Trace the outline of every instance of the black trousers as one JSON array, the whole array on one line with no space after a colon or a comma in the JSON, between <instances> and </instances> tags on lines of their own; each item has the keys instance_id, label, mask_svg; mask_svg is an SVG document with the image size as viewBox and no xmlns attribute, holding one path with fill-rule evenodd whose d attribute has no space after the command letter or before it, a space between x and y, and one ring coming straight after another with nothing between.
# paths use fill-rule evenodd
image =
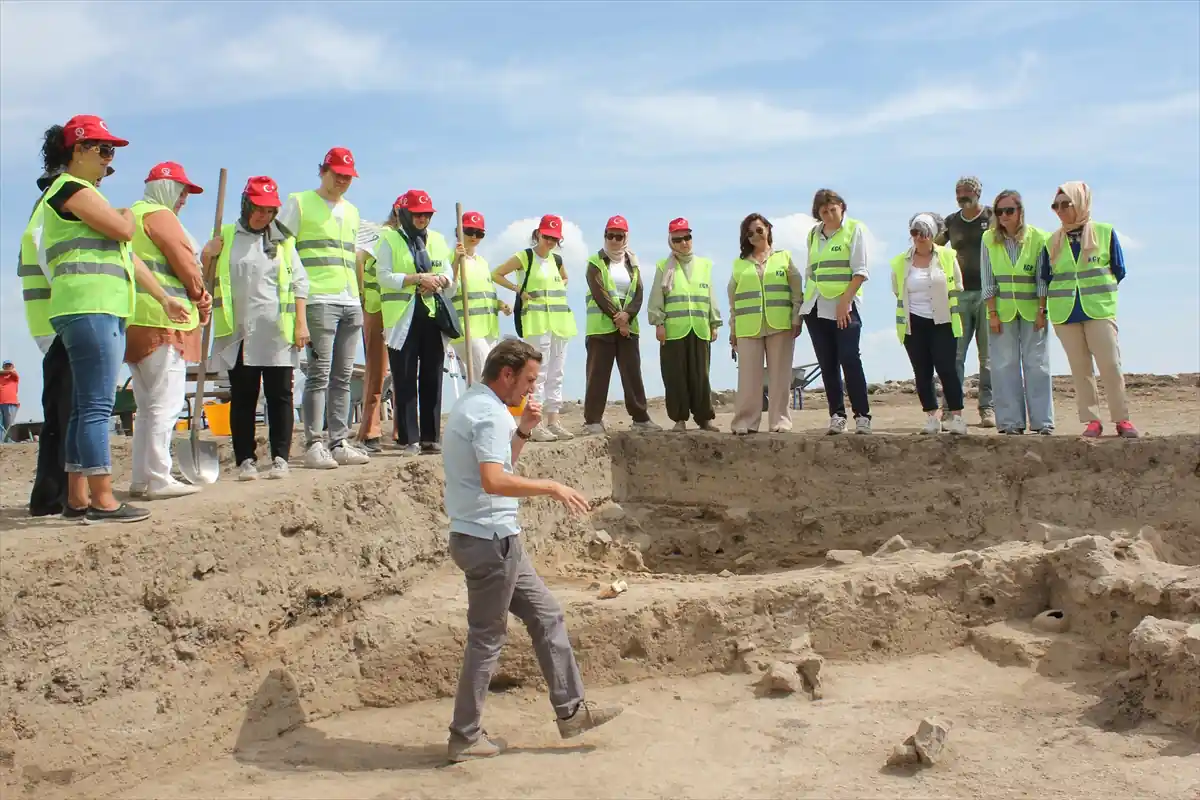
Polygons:
<instances>
[{"instance_id":1,"label":"black trousers","mask_svg":"<svg viewBox=\"0 0 1200 800\"><path fill-rule=\"evenodd\" d=\"M72 374L69 357L60 337L56 337L44 357L42 366L43 388L42 399L43 423L38 442L37 468L29 502L30 516L43 516L61 513L67 498L67 475L65 469L65 434L71 412Z\"/></svg>"},{"instance_id":2,"label":"black trousers","mask_svg":"<svg viewBox=\"0 0 1200 800\"><path fill-rule=\"evenodd\" d=\"M397 432L397 441L402 446L420 443L436 443L440 442L441 406L445 349L441 331L423 303L414 301L416 305L410 328L402 349L387 348L393 381L394 425Z\"/></svg>"},{"instance_id":3,"label":"black trousers","mask_svg":"<svg viewBox=\"0 0 1200 800\"><path fill-rule=\"evenodd\" d=\"M294 370L289 366L258 367L244 365L242 351L240 347L235 367L228 371L231 393L230 428L236 463L240 464L247 459L256 460L256 415L261 387L265 394L270 454L272 459L278 457L288 461L295 420L293 391L294 385Z\"/></svg>"},{"instance_id":4,"label":"black trousers","mask_svg":"<svg viewBox=\"0 0 1200 800\"><path fill-rule=\"evenodd\" d=\"M862 324L857 309L852 307L850 324L844 330L838 327L837 321L819 318L815 307L804 319L820 366L830 415L846 418L845 393L849 394L854 416L870 418L869 396L860 351Z\"/></svg>"},{"instance_id":5,"label":"black trousers","mask_svg":"<svg viewBox=\"0 0 1200 800\"><path fill-rule=\"evenodd\" d=\"M935 370L941 382L947 406L950 411L961 411L964 405L962 384L957 374L957 342L951 323L934 324L934 320L912 314L910 318L910 331L905 337L904 345L914 370L915 383L923 410L930 413L939 409L933 382L933 375Z\"/></svg>"},{"instance_id":6,"label":"black trousers","mask_svg":"<svg viewBox=\"0 0 1200 800\"><path fill-rule=\"evenodd\" d=\"M700 338L693 332L689 332L684 338L663 342L660 347L660 371L664 385L666 410L669 418L674 422L686 422L691 415L698 425L710 422L716 417L713 408L709 373L710 365L711 342Z\"/></svg>"}]
</instances>

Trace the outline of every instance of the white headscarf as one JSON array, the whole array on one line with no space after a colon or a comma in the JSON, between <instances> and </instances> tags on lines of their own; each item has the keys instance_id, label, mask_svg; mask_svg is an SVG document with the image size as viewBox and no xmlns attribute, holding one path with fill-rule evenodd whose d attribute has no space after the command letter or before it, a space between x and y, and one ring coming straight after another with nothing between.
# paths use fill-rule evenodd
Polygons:
<instances>
[{"instance_id":1,"label":"white headscarf","mask_svg":"<svg viewBox=\"0 0 1200 800\"><path fill-rule=\"evenodd\" d=\"M174 180L168 179L157 179L146 182L143 200L164 206L174 214L176 205L186 189L184 185ZM199 258L200 248L196 240L180 221L180 225L192 247L193 252L198 262Z\"/></svg>"}]
</instances>

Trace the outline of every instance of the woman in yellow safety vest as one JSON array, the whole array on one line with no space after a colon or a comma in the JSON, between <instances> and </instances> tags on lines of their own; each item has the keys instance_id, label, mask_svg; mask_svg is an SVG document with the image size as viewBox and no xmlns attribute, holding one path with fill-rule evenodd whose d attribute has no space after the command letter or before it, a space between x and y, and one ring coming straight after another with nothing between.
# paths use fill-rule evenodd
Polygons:
<instances>
[{"instance_id":1,"label":"woman in yellow safety vest","mask_svg":"<svg viewBox=\"0 0 1200 800\"><path fill-rule=\"evenodd\" d=\"M294 371L300 366L299 353L309 342L306 307L310 284L291 232L281 228L276 220L281 204L276 182L268 176L249 177L242 196L238 222L224 225L220 237L209 241L202 252L202 260L213 277L213 362L227 373L230 386L230 431L239 481L257 480L256 417L261 391L265 396L270 461L269 479L286 478L294 425Z\"/></svg>"},{"instance_id":2,"label":"woman in yellow safety vest","mask_svg":"<svg viewBox=\"0 0 1200 800\"><path fill-rule=\"evenodd\" d=\"M446 346L451 336L447 293L454 281L452 252L443 236L429 227L435 210L428 193L414 188L398 198L396 204L399 225L397 229L384 228L376 250L376 276L380 286L384 335L387 343L391 368L395 424L403 451L407 455L440 452L441 402Z\"/></svg>"},{"instance_id":3,"label":"woman in yellow safety vest","mask_svg":"<svg viewBox=\"0 0 1200 800\"><path fill-rule=\"evenodd\" d=\"M1126 270L1122 251L1114 226L1091 220L1091 189L1085 182L1073 181L1060 185L1051 207L1059 217L1061 227L1050 235L1039 265L1039 273L1048 285L1047 315L1067 355L1073 378L1080 421L1086 424L1083 437L1100 437L1102 428L1093 359L1099 370L1109 408L1118 436L1135 439L1140 435L1129 418L1125 386L1121 365L1116 321L1119 283L1125 278Z\"/></svg>"},{"instance_id":4,"label":"woman in yellow safety vest","mask_svg":"<svg viewBox=\"0 0 1200 800\"><path fill-rule=\"evenodd\" d=\"M517 253L492 272L495 283L517 293L518 311L518 333L543 354L543 362L538 376L533 400L543 404L544 422L533 429L531 439L541 442L575 438L559 421L567 344L577 333L576 323L567 298L567 274L560 255L553 251L562 244L563 224L561 217L548 214L543 216L531 235L531 247ZM515 271L518 283L513 283L505 277Z\"/></svg>"},{"instance_id":5,"label":"woman in yellow safety vest","mask_svg":"<svg viewBox=\"0 0 1200 800\"><path fill-rule=\"evenodd\" d=\"M1004 190L998 194L992 207L993 214L989 228L982 236L980 256L981 296L986 305L989 324L990 367L998 433L1012 435L1023 434L1027 425L1042 435L1051 435L1054 429L1054 416L1046 318L1046 286L1037 273L1037 265L1045 244L1046 232L1026 223L1022 196L1014 190Z\"/></svg>"},{"instance_id":6,"label":"woman in yellow safety vest","mask_svg":"<svg viewBox=\"0 0 1200 800\"><path fill-rule=\"evenodd\" d=\"M734 261L728 292L733 320L730 337L738 363L738 385L732 429L735 436L756 433L761 422L763 389L764 359L766 363L769 431L774 432L791 431L790 400L795 339L801 332L800 308L803 302L803 277L787 250L773 250L772 225L760 214L751 214L742 221L740 231L740 257Z\"/></svg>"},{"instance_id":7,"label":"woman in yellow safety vest","mask_svg":"<svg viewBox=\"0 0 1200 800\"><path fill-rule=\"evenodd\" d=\"M649 418L641 369L638 316L643 300L643 283L637 257L628 247L629 226L625 217L617 215L610 218L605 226L603 247L589 258L586 275L588 291L586 295L586 378L584 408L585 430L592 435L605 432L603 421L614 360L621 378L626 408L633 421L633 428L641 430L662 430Z\"/></svg>"},{"instance_id":8,"label":"woman in yellow safety vest","mask_svg":"<svg viewBox=\"0 0 1200 800\"><path fill-rule=\"evenodd\" d=\"M458 277L453 298L453 303L460 322L460 330L465 334L450 341L460 361L466 363L466 332L470 333L471 365L471 383L480 381L487 357L500 338L499 314L511 315L511 308L497 297L489 265L476 251L486 234L484 215L476 211L466 211L462 217L463 241L457 242L455 250L455 273ZM463 309L463 291L467 293L467 315Z\"/></svg>"},{"instance_id":9,"label":"woman in yellow safety vest","mask_svg":"<svg viewBox=\"0 0 1200 800\"><path fill-rule=\"evenodd\" d=\"M130 209L114 210L96 187L119 148L129 143L111 134L101 118L84 114L46 130L42 151L46 173L60 173L44 195L43 230L37 259L50 284L48 318L69 353L73 380L73 405L65 439L68 498L62 516L90 523L131 522L146 519L150 511L121 503L113 496L109 436L117 376L124 355L126 320L132 316L139 296L134 284L162 307L171 322L187 323L190 309L168 293L130 247L137 227Z\"/></svg>"},{"instance_id":10,"label":"woman in yellow safety vest","mask_svg":"<svg viewBox=\"0 0 1200 800\"><path fill-rule=\"evenodd\" d=\"M942 429L938 414L938 403L933 387L933 374L936 369L951 416L946 429L953 434L967 434L967 426L962 416L963 389L956 369L957 340L962 334L962 324L958 310L958 297L963 281L953 248L933 244L943 225L940 216L930 213L919 213L909 220L911 247L891 260L891 285L897 298L896 323L897 336L906 349L913 368L917 392L927 419L922 433L937 434Z\"/></svg>"},{"instance_id":11,"label":"woman in yellow safety vest","mask_svg":"<svg viewBox=\"0 0 1200 800\"><path fill-rule=\"evenodd\" d=\"M716 433L709 375L711 345L721 324L720 312L716 301L711 259L693 256L693 234L688 220L680 217L668 223L668 243L671 255L658 263L647 309L648 322L656 326L656 337L660 345L660 366L664 387L666 411L676 431L685 431L690 415L701 429Z\"/></svg>"}]
</instances>

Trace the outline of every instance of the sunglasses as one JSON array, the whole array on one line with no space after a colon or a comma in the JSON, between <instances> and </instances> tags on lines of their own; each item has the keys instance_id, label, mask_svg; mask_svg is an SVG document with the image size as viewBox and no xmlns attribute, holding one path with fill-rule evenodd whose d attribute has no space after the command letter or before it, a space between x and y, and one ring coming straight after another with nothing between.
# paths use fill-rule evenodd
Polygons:
<instances>
[{"instance_id":1,"label":"sunglasses","mask_svg":"<svg viewBox=\"0 0 1200 800\"><path fill-rule=\"evenodd\" d=\"M1019 212L1019 208L1015 207L995 207L995 213L999 216L1005 216L1014 215Z\"/></svg>"},{"instance_id":2,"label":"sunglasses","mask_svg":"<svg viewBox=\"0 0 1200 800\"><path fill-rule=\"evenodd\" d=\"M1065 210L1073 206L1073 202L1067 200L1056 202L1051 204L1051 209L1055 211L1061 210Z\"/></svg>"},{"instance_id":3,"label":"sunglasses","mask_svg":"<svg viewBox=\"0 0 1200 800\"><path fill-rule=\"evenodd\" d=\"M766 235L766 229L761 226L757 226L751 229L751 234L762 235Z\"/></svg>"},{"instance_id":4,"label":"sunglasses","mask_svg":"<svg viewBox=\"0 0 1200 800\"><path fill-rule=\"evenodd\" d=\"M116 147L112 143L100 142L84 142L82 146L86 149L95 149L102 158L111 158L115 155Z\"/></svg>"},{"instance_id":5,"label":"sunglasses","mask_svg":"<svg viewBox=\"0 0 1200 800\"><path fill-rule=\"evenodd\" d=\"M622 232L605 232L605 239L612 241L625 241L626 235Z\"/></svg>"},{"instance_id":6,"label":"sunglasses","mask_svg":"<svg viewBox=\"0 0 1200 800\"><path fill-rule=\"evenodd\" d=\"M692 241L692 234L687 234L677 237L673 237L671 241L675 244L679 244L688 242Z\"/></svg>"},{"instance_id":7,"label":"sunglasses","mask_svg":"<svg viewBox=\"0 0 1200 800\"><path fill-rule=\"evenodd\" d=\"M485 238L485 233L482 229L470 228L464 228L464 236L480 239Z\"/></svg>"},{"instance_id":8,"label":"sunglasses","mask_svg":"<svg viewBox=\"0 0 1200 800\"><path fill-rule=\"evenodd\" d=\"M930 238L927 232L921 230L915 229L910 229L910 236L916 238Z\"/></svg>"}]
</instances>

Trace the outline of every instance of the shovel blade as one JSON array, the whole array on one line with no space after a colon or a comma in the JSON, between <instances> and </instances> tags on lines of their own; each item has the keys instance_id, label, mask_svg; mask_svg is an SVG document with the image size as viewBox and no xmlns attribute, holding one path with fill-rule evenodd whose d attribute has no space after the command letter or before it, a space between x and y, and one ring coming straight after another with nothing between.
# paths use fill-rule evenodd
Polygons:
<instances>
[{"instance_id":1,"label":"shovel blade","mask_svg":"<svg viewBox=\"0 0 1200 800\"><path fill-rule=\"evenodd\" d=\"M203 485L215 483L218 479L220 474L218 442L197 441L193 442L188 441L180 449L177 459L180 471L187 482L193 485Z\"/></svg>"}]
</instances>

